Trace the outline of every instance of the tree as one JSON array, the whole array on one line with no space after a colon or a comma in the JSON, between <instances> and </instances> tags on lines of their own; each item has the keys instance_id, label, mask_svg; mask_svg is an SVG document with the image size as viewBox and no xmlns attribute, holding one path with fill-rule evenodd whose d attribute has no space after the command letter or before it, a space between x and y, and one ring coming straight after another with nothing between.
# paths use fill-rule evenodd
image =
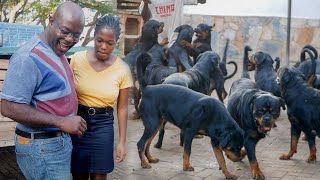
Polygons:
<instances>
[{"instance_id":1,"label":"tree","mask_svg":"<svg viewBox=\"0 0 320 180\"><path fill-rule=\"evenodd\" d=\"M54 12L55 7L62 2L69 1L67 0L0 0L0 22L9 22L11 23L20 22L28 24L41 24L45 29L47 25L46 21L50 15ZM116 14L116 0L71 0L80 5L86 12L86 22L85 27L89 30L85 32L84 39L81 46L86 46L94 38L90 35L95 26L96 21L102 16L106 14Z\"/></svg>"},{"instance_id":2,"label":"tree","mask_svg":"<svg viewBox=\"0 0 320 180\"><path fill-rule=\"evenodd\" d=\"M1 22L5 22L14 23L19 15L21 15L24 11L27 5L28 1L29 0L1 0L0 7L1 14L0 15L0 20Z\"/></svg>"},{"instance_id":3,"label":"tree","mask_svg":"<svg viewBox=\"0 0 320 180\"><path fill-rule=\"evenodd\" d=\"M89 22L85 25L85 27L89 27L87 31L85 32L84 39L81 45L82 46L86 46L89 42L93 40L93 38L91 35L92 30L95 28L96 21L102 16L106 14L116 14L116 10L114 2L114 0L96 1L98 0L77 0L73 2L75 2L78 3L81 7L87 9L88 13L89 11L88 15L89 15L85 20ZM89 14L91 14L94 16L91 16Z\"/></svg>"}]
</instances>

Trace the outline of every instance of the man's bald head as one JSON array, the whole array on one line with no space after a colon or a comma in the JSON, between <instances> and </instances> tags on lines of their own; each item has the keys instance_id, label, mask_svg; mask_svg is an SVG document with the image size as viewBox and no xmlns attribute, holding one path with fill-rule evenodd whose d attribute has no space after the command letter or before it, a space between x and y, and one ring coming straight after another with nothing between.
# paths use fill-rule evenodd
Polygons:
<instances>
[{"instance_id":1,"label":"man's bald head","mask_svg":"<svg viewBox=\"0 0 320 180\"><path fill-rule=\"evenodd\" d=\"M73 2L66 2L62 3L57 7L55 12L53 15L53 17L59 19L69 21L77 21L84 25L85 21L85 18L84 13L81 7L77 4Z\"/></svg>"},{"instance_id":2,"label":"man's bald head","mask_svg":"<svg viewBox=\"0 0 320 180\"><path fill-rule=\"evenodd\" d=\"M53 15L49 17L49 24L42 36L40 36L54 51L59 56L64 54L78 42L79 42L80 36L83 31L85 23L85 19L83 10L80 6L72 2L64 2L57 7Z\"/></svg>"}]
</instances>

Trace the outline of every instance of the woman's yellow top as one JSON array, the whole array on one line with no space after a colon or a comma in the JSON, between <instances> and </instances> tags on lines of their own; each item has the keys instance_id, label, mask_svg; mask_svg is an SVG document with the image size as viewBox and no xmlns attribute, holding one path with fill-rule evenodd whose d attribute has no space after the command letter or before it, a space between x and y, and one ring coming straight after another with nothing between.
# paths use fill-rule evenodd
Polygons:
<instances>
[{"instance_id":1,"label":"woman's yellow top","mask_svg":"<svg viewBox=\"0 0 320 180\"><path fill-rule=\"evenodd\" d=\"M78 98L79 104L84 105L90 107L105 107L109 106L113 107L116 103L119 93L120 89L124 89L132 86L133 84L129 67L124 61L118 57L113 64L104 70L99 72L95 71L90 65L86 55L88 51L82 51L74 54L71 59L70 65L74 73L74 81Z\"/></svg>"}]
</instances>

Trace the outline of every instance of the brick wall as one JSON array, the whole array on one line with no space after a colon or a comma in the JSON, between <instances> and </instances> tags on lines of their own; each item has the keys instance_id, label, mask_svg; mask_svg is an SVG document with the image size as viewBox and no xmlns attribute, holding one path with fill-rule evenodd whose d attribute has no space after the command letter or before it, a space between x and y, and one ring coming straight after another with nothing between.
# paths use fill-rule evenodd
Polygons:
<instances>
[{"instance_id":1,"label":"brick wall","mask_svg":"<svg viewBox=\"0 0 320 180\"><path fill-rule=\"evenodd\" d=\"M34 36L39 33L43 31L43 27L41 26L33 25L29 25L14 23L8 23L0 22L0 34L3 34L3 47L18 47L25 43L26 41Z\"/></svg>"},{"instance_id":2,"label":"brick wall","mask_svg":"<svg viewBox=\"0 0 320 180\"><path fill-rule=\"evenodd\" d=\"M247 17L225 16L215 16L193 15L185 15L185 23L195 27L200 23L206 23L210 25L215 24L211 34L212 43L211 45L213 50L222 55L225 44L225 39L229 37L230 41L228 52L228 60L241 60L243 56L243 50L245 45L250 45L253 50L252 53L261 50L270 53L273 58L278 56L281 60L285 60L286 58L287 19L278 17ZM290 47L290 55L289 62L295 62L299 61L301 48L307 44L313 45L318 50L320 50L320 20L292 18L291 26Z\"/></svg>"}]
</instances>

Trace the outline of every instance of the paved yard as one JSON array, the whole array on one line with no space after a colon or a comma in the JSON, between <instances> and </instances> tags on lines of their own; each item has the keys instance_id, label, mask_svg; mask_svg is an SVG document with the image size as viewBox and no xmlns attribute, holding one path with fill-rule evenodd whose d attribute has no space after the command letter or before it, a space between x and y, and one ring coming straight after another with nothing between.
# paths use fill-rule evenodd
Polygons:
<instances>
[{"instance_id":1,"label":"paved yard","mask_svg":"<svg viewBox=\"0 0 320 180\"><path fill-rule=\"evenodd\" d=\"M157 164L153 164L151 169L141 169L136 143L140 138L144 129L141 120L129 120L128 125L127 150L127 155L126 160L122 163L117 165L114 171L110 174L108 179L117 180L196 180L215 180L224 179L224 175L219 169L210 144L209 138L198 139L194 139L192 146L191 163L195 167L195 172L184 172L182 169L182 158L183 148L179 146L179 134L180 130L168 123L166 127L166 133L164 137L163 145L162 149L158 149L151 147L151 153L161 159ZM267 180L320 180L320 163L319 161L314 164L310 164L306 162L309 153L308 144L304 141L299 141L298 151L291 160L285 161L279 160L279 156L283 153L288 152L290 141L290 125L285 112L283 110L277 123L278 127L271 130L268 137L260 141L257 145L256 153L260 167L266 177ZM19 172L15 162L14 151L12 147L8 148L0 148L0 179L23 179ZM235 163L227 160L227 166L230 171L239 177L238 179L243 180L251 179L250 166L246 157L240 162ZM229 91L230 84L232 81L227 81L226 90ZM320 149L320 143L317 138L317 148ZM117 123L115 126L117 136ZM157 141L157 136L153 142ZM132 105L129 110L132 111Z\"/></svg>"}]
</instances>

